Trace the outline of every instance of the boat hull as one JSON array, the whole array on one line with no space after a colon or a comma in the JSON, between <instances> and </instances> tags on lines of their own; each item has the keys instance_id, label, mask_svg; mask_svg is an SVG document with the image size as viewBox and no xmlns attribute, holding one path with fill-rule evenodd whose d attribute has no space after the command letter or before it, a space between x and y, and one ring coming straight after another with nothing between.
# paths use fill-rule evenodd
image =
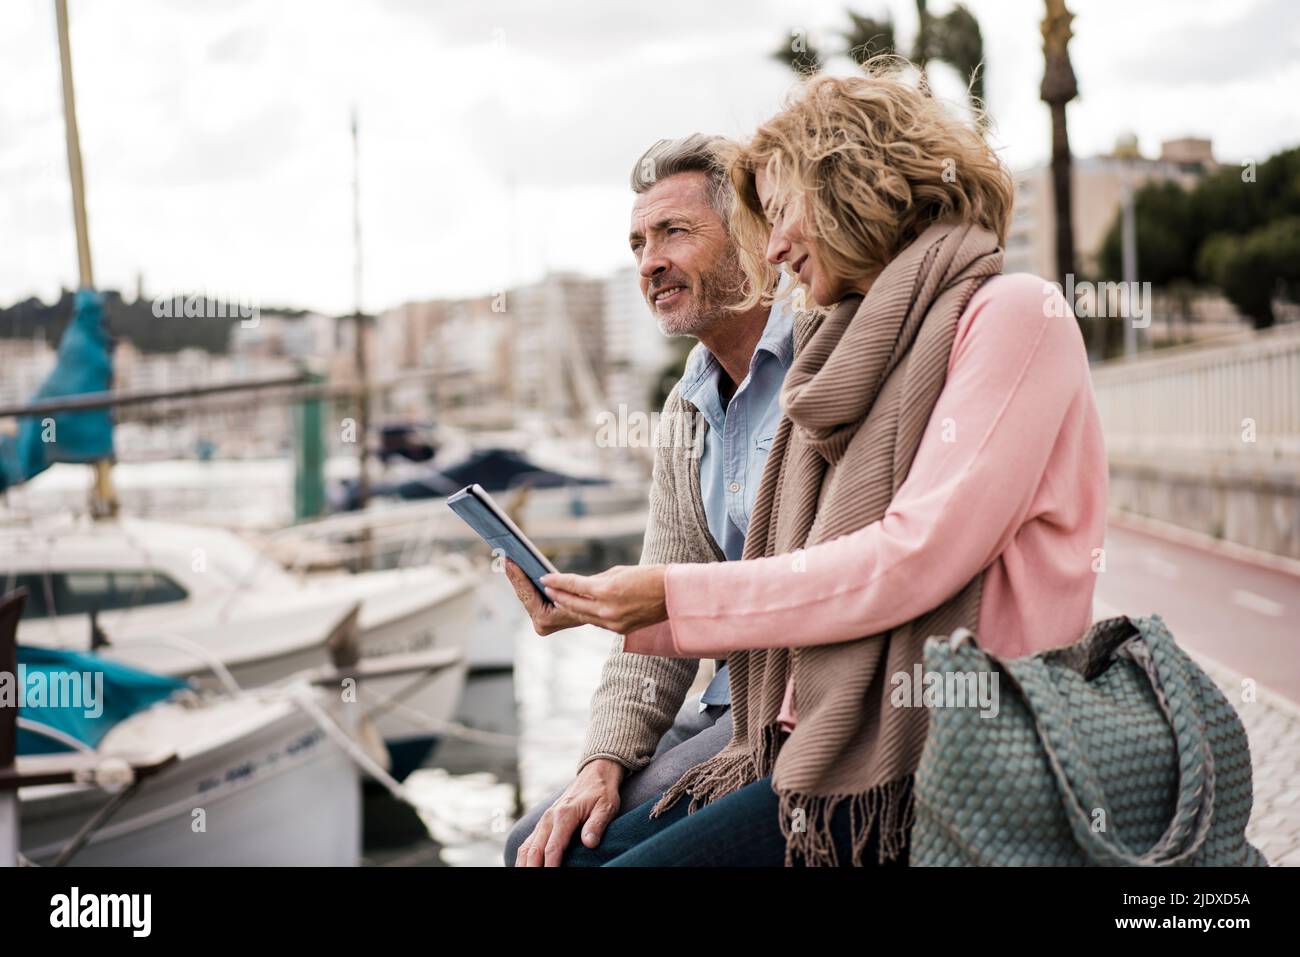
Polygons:
<instances>
[{"instance_id":1,"label":"boat hull","mask_svg":"<svg viewBox=\"0 0 1300 957\"><path fill-rule=\"evenodd\" d=\"M362 834L359 774L350 759L310 718L296 710L289 710L250 733L183 760L144 783L68 863L79 866L354 866L360 862ZM48 865L108 796L94 787L66 785L20 790L22 850L36 864Z\"/></svg>"},{"instance_id":2,"label":"boat hull","mask_svg":"<svg viewBox=\"0 0 1300 957\"><path fill-rule=\"evenodd\" d=\"M367 628L364 620L359 644L363 659L382 660L385 656L448 648L461 652L461 662L432 676L408 676L374 679L362 684L357 695L390 751L390 773L400 780L424 763L441 738L442 729L454 719L464 687L467 670L467 656L484 626L476 588L470 588L449 596L436 605L423 607ZM391 705L390 699L398 700L404 708Z\"/></svg>"}]
</instances>

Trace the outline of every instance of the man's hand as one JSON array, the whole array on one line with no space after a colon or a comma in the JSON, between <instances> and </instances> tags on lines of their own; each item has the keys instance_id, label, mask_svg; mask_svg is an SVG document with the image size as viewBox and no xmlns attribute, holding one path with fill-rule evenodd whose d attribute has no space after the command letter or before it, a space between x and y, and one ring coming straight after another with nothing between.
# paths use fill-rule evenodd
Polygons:
<instances>
[{"instance_id":1,"label":"man's hand","mask_svg":"<svg viewBox=\"0 0 1300 957\"><path fill-rule=\"evenodd\" d=\"M548 604L537 591L531 581L518 565L508 559L505 562L505 572L518 598L525 608L530 618L536 634L544 636L582 624L581 619L555 604Z\"/></svg>"},{"instance_id":2,"label":"man's hand","mask_svg":"<svg viewBox=\"0 0 1300 957\"><path fill-rule=\"evenodd\" d=\"M608 759L598 758L587 763L570 786L543 815L534 830L518 849L516 867L558 867L575 831L581 826L583 844L590 849L598 846L607 826L618 812L621 802L619 791L625 771L618 763Z\"/></svg>"}]
</instances>

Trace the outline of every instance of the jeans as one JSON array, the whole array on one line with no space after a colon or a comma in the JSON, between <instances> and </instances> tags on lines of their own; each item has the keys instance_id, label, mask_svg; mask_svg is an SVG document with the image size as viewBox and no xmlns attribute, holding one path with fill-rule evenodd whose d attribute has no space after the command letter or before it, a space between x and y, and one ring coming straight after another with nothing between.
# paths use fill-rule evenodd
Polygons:
<instances>
[{"instance_id":1,"label":"jeans","mask_svg":"<svg viewBox=\"0 0 1300 957\"><path fill-rule=\"evenodd\" d=\"M686 771L720 752L732 738L732 724L729 707L725 705L710 705L702 712L699 706L700 698L688 698L673 725L662 737L651 761L646 767L626 777L620 789L621 811L625 814L649 799L656 799ZM532 832L545 812L563 794L561 789L528 811L514 826L507 837L504 853L505 866L514 866L519 848ZM575 833L574 844L580 844L580 829Z\"/></svg>"},{"instance_id":2,"label":"jeans","mask_svg":"<svg viewBox=\"0 0 1300 957\"><path fill-rule=\"evenodd\" d=\"M597 849L589 849L575 841L564 858L564 866L733 867L783 866L787 845L779 824L779 801L768 777L750 784L687 815L690 798L685 795L656 820L649 817L657 797L612 821ZM840 804L832 819L832 834L839 864L849 865L852 848L848 805ZM878 829L874 826L862 857L863 866L907 866L907 851L883 865L878 864Z\"/></svg>"}]
</instances>

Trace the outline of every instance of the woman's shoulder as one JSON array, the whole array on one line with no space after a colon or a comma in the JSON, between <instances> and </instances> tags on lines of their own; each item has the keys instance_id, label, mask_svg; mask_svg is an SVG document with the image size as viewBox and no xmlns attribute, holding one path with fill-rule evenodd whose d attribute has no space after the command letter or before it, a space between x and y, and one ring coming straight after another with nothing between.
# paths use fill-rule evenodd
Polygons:
<instances>
[{"instance_id":1,"label":"woman's shoulder","mask_svg":"<svg viewBox=\"0 0 1300 957\"><path fill-rule=\"evenodd\" d=\"M968 317L972 312L990 310L1000 315L1011 315L1021 319L1034 318L1051 318L1063 312L1065 300L1056 284L1033 274L1025 273L997 274L982 284L972 297L966 311Z\"/></svg>"},{"instance_id":2,"label":"woman's shoulder","mask_svg":"<svg viewBox=\"0 0 1300 957\"><path fill-rule=\"evenodd\" d=\"M1028 327L1037 328L1044 326L1058 327L1069 331L1078 336L1078 326L1057 284L1029 273L998 274L987 280L973 295L959 322L958 336L977 324L986 333L1007 333L1022 336Z\"/></svg>"},{"instance_id":3,"label":"woman's shoulder","mask_svg":"<svg viewBox=\"0 0 1300 957\"><path fill-rule=\"evenodd\" d=\"M1087 359L1079 326L1057 285L1038 276L1026 273L997 274L984 283L973 295L959 322L954 350L954 360L963 352L986 349L1020 352L1028 347L1044 353Z\"/></svg>"}]
</instances>

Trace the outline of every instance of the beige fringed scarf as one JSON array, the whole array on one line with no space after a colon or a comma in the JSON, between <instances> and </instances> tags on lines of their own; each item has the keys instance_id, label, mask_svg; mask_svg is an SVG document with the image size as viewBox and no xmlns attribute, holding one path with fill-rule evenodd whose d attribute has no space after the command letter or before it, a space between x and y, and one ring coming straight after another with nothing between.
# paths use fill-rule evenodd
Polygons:
<instances>
[{"instance_id":1,"label":"beige fringed scarf","mask_svg":"<svg viewBox=\"0 0 1300 957\"><path fill-rule=\"evenodd\" d=\"M882 518L908 471L943 385L959 318L980 283L1001 271L1002 253L995 236L980 227L944 223L932 225L885 268L866 296L846 299L824 317L802 318L796 330L796 355L782 391L783 412L753 509L743 558L779 555L854 532ZM976 630L983 572L939 607L889 632L829 645L740 652L729 655L734 733L721 753L688 771L656 804L654 817L688 793L692 810L770 774L780 801L781 826L787 842L786 863L837 864L829 823L840 802L850 801L854 864L860 864L874 824L879 823L880 861L897 857L906 846L912 821L911 779L918 765L928 726L927 709L890 706L891 675L912 672L928 636L947 635L961 626ZM777 720L790 671L794 671L798 723L787 739Z\"/></svg>"}]
</instances>

